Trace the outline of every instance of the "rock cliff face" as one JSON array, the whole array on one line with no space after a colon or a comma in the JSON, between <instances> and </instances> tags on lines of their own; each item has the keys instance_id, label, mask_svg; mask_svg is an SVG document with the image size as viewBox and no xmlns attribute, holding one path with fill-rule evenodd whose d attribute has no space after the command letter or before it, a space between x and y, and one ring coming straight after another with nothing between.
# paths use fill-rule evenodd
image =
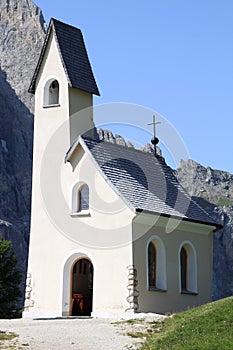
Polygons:
<instances>
[{"instance_id":1,"label":"rock cliff face","mask_svg":"<svg viewBox=\"0 0 233 350\"><path fill-rule=\"evenodd\" d=\"M218 170L214 170L209 167L206 168L192 160L185 161L187 162L182 161L179 168L176 172L178 179L183 186L195 199L203 208L222 223L224 229L217 231L214 235L214 263L213 286L213 298L217 299L228 296L233 294L233 175L227 172Z\"/></svg>"},{"instance_id":2,"label":"rock cliff face","mask_svg":"<svg viewBox=\"0 0 233 350\"><path fill-rule=\"evenodd\" d=\"M6 78L12 88L16 93L20 101L27 106L32 114L34 110L34 96L28 93L27 92L38 58L38 54L40 53L46 29L46 25L41 10L30 0L0 0L0 67L6 74Z\"/></svg>"},{"instance_id":3,"label":"rock cliff face","mask_svg":"<svg viewBox=\"0 0 233 350\"><path fill-rule=\"evenodd\" d=\"M33 116L31 112L34 108L34 97L27 92L29 85L43 42L45 30L45 24L40 10L29 0L1 0L0 5L0 122L0 238L11 239L16 252L19 264L23 272L23 278L22 287L23 289L27 261L28 243L30 223L31 175L32 161L33 129Z\"/></svg>"},{"instance_id":4,"label":"rock cliff face","mask_svg":"<svg viewBox=\"0 0 233 350\"><path fill-rule=\"evenodd\" d=\"M25 275L27 263L28 243L30 227L31 170L32 162L33 126L34 97L27 92L43 43L46 25L41 10L30 0L0 0L0 137L0 238L11 239L18 257L19 264ZM177 177L190 194L194 196L201 205L213 215L221 219L224 226L223 230L216 232L214 240L214 278L213 283L215 299L233 294L232 276L233 252L233 175L225 172L205 168L191 160L187 162L182 162L180 168L176 171ZM100 139L130 147L134 147L130 142L126 142L120 135L113 135L110 131L98 130L98 134ZM153 152L153 148L149 144L144 147L145 151Z\"/></svg>"}]
</instances>

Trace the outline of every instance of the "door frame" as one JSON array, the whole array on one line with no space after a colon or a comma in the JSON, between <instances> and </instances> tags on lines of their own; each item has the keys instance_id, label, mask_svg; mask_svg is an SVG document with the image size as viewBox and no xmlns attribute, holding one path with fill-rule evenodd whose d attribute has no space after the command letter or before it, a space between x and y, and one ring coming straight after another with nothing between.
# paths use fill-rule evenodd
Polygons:
<instances>
[{"instance_id":1,"label":"door frame","mask_svg":"<svg viewBox=\"0 0 233 350\"><path fill-rule=\"evenodd\" d=\"M95 261L95 260L92 255L88 252L80 251L73 251L65 260L63 264L61 278L61 307L60 311L62 316L66 317L71 315L72 313L71 307L72 297L72 287L71 272L73 268L75 262L76 262L81 259L86 259L90 261L93 267L93 271L96 271L95 266L96 266ZM92 313L94 312L95 306L95 281L96 275L94 272L93 277L93 284L92 307Z\"/></svg>"}]
</instances>

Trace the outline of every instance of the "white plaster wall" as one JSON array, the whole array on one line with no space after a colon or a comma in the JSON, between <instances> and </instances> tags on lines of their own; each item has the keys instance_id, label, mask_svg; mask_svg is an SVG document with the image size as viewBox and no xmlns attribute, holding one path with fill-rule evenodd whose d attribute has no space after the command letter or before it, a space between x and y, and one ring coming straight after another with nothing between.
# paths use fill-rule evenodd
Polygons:
<instances>
[{"instance_id":1,"label":"white plaster wall","mask_svg":"<svg viewBox=\"0 0 233 350\"><path fill-rule=\"evenodd\" d=\"M63 219L69 229L70 238L78 243L79 249L75 252L82 251L92 260L94 268L93 305L93 314L96 315L124 312L128 305L126 301L128 294L127 286L128 280L128 273L127 266L132 263L132 246L131 242L132 236L132 219L135 215L116 194L109 184L104 179L100 174L91 157L83 151L80 145L78 150L73 157L70 164L65 164L62 168L62 178L67 180L62 183L63 194L68 210L67 215ZM71 215L72 211L72 189L78 182L82 183L85 182L89 187L89 201L90 205L89 216ZM69 293L66 288L64 291L63 305L68 304Z\"/></svg>"}]
</instances>

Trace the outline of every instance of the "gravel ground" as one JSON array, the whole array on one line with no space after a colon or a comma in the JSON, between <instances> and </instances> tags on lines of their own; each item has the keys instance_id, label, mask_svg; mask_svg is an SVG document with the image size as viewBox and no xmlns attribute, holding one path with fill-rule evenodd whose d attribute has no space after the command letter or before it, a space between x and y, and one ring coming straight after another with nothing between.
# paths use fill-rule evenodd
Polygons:
<instances>
[{"instance_id":1,"label":"gravel ground","mask_svg":"<svg viewBox=\"0 0 233 350\"><path fill-rule=\"evenodd\" d=\"M62 319L40 320L27 320L23 319L13 320L0 320L0 331L14 332L20 336L1 345L0 342L0 348L5 350L10 349L47 350L111 350L136 349L142 339L137 339L127 336L127 332L146 332L150 322L155 320L158 321L164 318L164 316L152 314L138 316L134 322L130 324L123 320L103 319Z\"/></svg>"}]
</instances>

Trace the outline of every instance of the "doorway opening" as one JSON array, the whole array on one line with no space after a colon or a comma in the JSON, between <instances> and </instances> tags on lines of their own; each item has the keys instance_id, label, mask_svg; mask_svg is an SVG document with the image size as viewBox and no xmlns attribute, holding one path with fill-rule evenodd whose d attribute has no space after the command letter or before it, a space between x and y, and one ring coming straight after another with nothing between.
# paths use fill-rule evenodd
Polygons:
<instances>
[{"instance_id":1,"label":"doorway opening","mask_svg":"<svg viewBox=\"0 0 233 350\"><path fill-rule=\"evenodd\" d=\"M71 269L72 277L71 282L72 280L71 293L72 293L71 298L71 316L91 316L93 299L93 266L90 260L83 258L76 261L73 265Z\"/></svg>"}]
</instances>

